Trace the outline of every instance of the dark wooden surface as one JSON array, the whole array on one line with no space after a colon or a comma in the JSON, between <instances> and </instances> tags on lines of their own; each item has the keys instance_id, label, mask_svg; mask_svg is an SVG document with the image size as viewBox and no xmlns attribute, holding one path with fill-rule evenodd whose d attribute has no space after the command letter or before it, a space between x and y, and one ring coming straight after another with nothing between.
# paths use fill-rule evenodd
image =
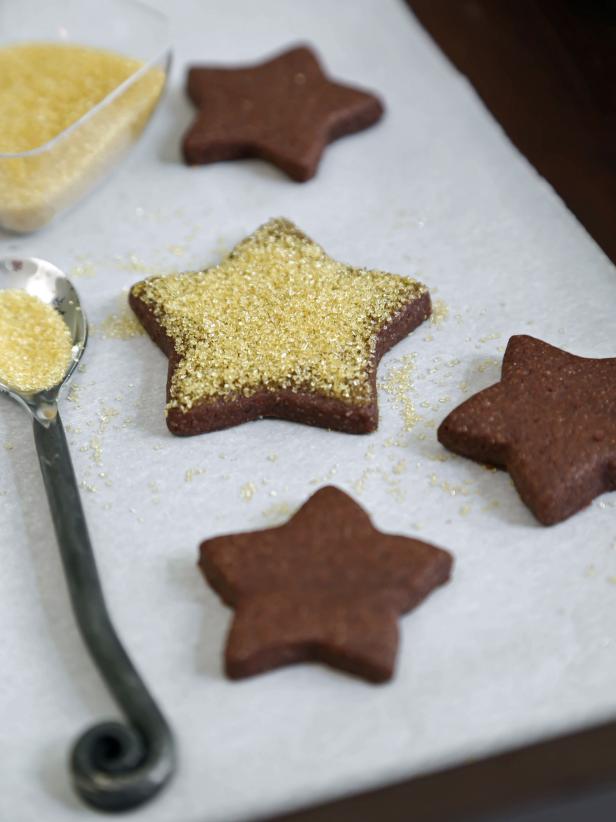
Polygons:
<instances>
[{"instance_id":1,"label":"dark wooden surface","mask_svg":"<svg viewBox=\"0 0 616 822\"><path fill-rule=\"evenodd\" d=\"M553 186L609 257L616 263L616 0L407 0L414 13L450 59L467 76L514 143ZM271 818L277 822L506 822L616 822L616 721L367 792Z\"/></svg>"},{"instance_id":2,"label":"dark wooden surface","mask_svg":"<svg viewBox=\"0 0 616 822\"><path fill-rule=\"evenodd\" d=\"M482 820L498 822L571 822L578 819L588 822L614 822L616 815L616 722L599 726L409 780L393 785L272 818L267 822L400 822L472 822Z\"/></svg>"},{"instance_id":3,"label":"dark wooden surface","mask_svg":"<svg viewBox=\"0 0 616 822\"><path fill-rule=\"evenodd\" d=\"M616 0L408 0L411 9L439 46L462 73L466 74L485 103L516 145L551 184L609 257L616 263Z\"/></svg>"}]
</instances>

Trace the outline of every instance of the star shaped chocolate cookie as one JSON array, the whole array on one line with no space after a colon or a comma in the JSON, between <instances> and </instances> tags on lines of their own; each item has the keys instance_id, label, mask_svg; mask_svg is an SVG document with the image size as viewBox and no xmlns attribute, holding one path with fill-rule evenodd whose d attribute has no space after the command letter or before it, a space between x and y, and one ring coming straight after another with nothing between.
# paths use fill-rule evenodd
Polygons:
<instances>
[{"instance_id":1,"label":"star shaped chocolate cookie","mask_svg":"<svg viewBox=\"0 0 616 822\"><path fill-rule=\"evenodd\" d=\"M522 499L541 523L548 525L562 521L587 505L599 494L616 488L616 358L594 359L575 356L529 336L514 336L509 341L503 360L501 381L473 396L449 414L438 429L438 438L443 445L454 452L478 461L507 469Z\"/></svg>"},{"instance_id":2,"label":"star shaped chocolate cookie","mask_svg":"<svg viewBox=\"0 0 616 822\"><path fill-rule=\"evenodd\" d=\"M453 560L449 552L414 539L382 533L374 528L367 514L347 495L335 487L325 487L315 493L285 525L267 530L218 537L201 543L199 564L208 582L235 612L226 647L225 668L230 678L242 678L289 664L307 661L320 661L375 682L387 681L393 673L398 643L398 618L418 605L433 589L449 580Z\"/></svg>"},{"instance_id":3,"label":"star shaped chocolate cookie","mask_svg":"<svg viewBox=\"0 0 616 822\"><path fill-rule=\"evenodd\" d=\"M427 287L412 279L376 271L363 270L337 262L287 220L272 220L238 245L219 266L200 272L148 278L132 287L129 302L149 334L169 357L167 424L172 433L188 435L211 431L268 416L354 433L368 433L377 427L376 368L381 355L429 316L431 308Z\"/></svg>"},{"instance_id":4,"label":"star shaped chocolate cookie","mask_svg":"<svg viewBox=\"0 0 616 822\"><path fill-rule=\"evenodd\" d=\"M296 181L306 181L315 175L325 145L342 136L365 129L379 120L384 108L375 95L331 81L324 74L314 53L308 47L297 47L258 65L238 68L194 67L189 70L187 88L189 96L198 109L198 115L183 139L183 152L187 164L202 164L247 157L259 157L274 164Z\"/></svg>"}]
</instances>

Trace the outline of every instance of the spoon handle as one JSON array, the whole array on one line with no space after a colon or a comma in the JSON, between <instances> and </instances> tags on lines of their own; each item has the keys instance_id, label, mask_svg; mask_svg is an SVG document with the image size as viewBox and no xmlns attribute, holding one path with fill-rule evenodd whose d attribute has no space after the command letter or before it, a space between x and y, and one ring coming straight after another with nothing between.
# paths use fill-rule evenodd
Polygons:
<instances>
[{"instance_id":1,"label":"spoon handle","mask_svg":"<svg viewBox=\"0 0 616 822\"><path fill-rule=\"evenodd\" d=\"M123 811L137 806L154 796L170 778L175 768L174 741L168 724L121 644L107 611L63 426L58 413L47 425L34 420L34 437L73 608L81 634L98 669L127 720L127 724L115 721L98 724L84 733L75 743L71 758L72 777L76 790L88 804L107 811Z\"/></svg>"}]
</instances>

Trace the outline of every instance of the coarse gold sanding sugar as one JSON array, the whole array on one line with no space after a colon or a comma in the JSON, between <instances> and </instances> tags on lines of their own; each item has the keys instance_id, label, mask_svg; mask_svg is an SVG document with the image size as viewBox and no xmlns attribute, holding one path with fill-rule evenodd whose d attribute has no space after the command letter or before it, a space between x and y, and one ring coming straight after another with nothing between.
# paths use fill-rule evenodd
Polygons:
<instances>
[{"instance_id":1,"label":"coarse gold sanding sugar","mask_svg":"<svg viewBox=\"0 0 616 822\"><path fill-rule=\"evenodd\" d=\"M304 391L350 403L365 404L371 397L370 365L374 357L378 335L404 306L427 291L424 285L410 278L357 268L335 261L288 220L274 218L237 246L219 266L201 272L149 278L133 287L132 293L149 306L173 343L180 360L171 380L168 408L187 410L204 398L223 398L240 394L248 396L262 389Z\"/></svg>"},{"instance_id":2,"label":"coarse gold sanding sugar","mask_svg":"<svg viewBox=\"0 0 616 822\"><path fill-rule=\"evenodd\" d=\"M63 379L71 359L72 349L72 339L69 329L58 312L38 298L22 290L8 289L0 291L0 381L9 387L25 393L38 392L55 386Z\"/></svg>"},{"instance_id":3,"label":"coarse gold sanding sugar","mask_svg":"<svg viewBox=\"0 0 616 822\"><path fill-rule=\"evenodd\" d=\"M141 67L140 61L110 51L69 44L51 43L28 43L0 48L0 152L10 156L0 157L0 223L11 229L25 231L38 228L85 191L138 135L145 124L162 91L165 75L160 69L152 69L146 72L117 97L72 131L62 134ZM56 142L48 143L61 134ZM33 154L19 155L34 150Z\"/></svg>"}]
</instances>

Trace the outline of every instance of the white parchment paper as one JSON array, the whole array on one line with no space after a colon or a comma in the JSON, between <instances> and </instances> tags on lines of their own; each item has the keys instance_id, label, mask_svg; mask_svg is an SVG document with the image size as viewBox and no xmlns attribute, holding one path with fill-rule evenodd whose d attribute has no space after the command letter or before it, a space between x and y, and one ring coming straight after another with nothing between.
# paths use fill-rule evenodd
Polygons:
<instances>
[{"instance_id":1,"label":"white parchment paper","mask_svg":"<svg viewBox=\"0 0 616 822\"><path fill-rule=\"evenodd\" d=\"M614 626L616 618L616 498L612 493L558 527L540 527L519 500L508 477L446 453L434 438L436 425L462 398L496 380L505 343L512 333L529 333L584 356L615 354L616 271L556 195L509 143L464 79L454 71L398 0L228 0L157 2L172 18L175 66L169 93L143 139L117 173L85 203L40 234L22 239L0 234L0 252L43 256L73 275L95 330L76 389L62 405L102 579L118 629L177 732L181 758L178 776L163 796L131 818L160 822L242 819L384 782L598 720L616 711ZM381 380L416 354L408 397L422 420L405 433L401 398L380 390L380 430L371 436L355 437L269 420L191 439L174 439L163 424L166 360L147 337L110 338L123 290L149 273L191 269L209 264L269 217L287 215L340 260L420 277L450 312L440 325L426 324L384 357ZM222 676L221 655L230 613L206 587L195 567L197 544L207 536L279 523L321 485L332 481L358 498L381 528L419 537L451 549L457 559L453 581L403 621L397 676L391 684L377 688L320 666L303 665L233 685ZM28 421L21 408L5 399L0 409L0 624L2 628L0 818L52 822L96 817L78 803L69 786L65 757L69 744L89 723L116 713L74 629ZM380 90L387 103L387 116L379 126L329 147L316 180L299 186L258 160L189 169L179 161L178 140L193 114L181 91L186 63L254 61L300 40L315 45L333 76Z\"/></svg>"}]
</instances>

